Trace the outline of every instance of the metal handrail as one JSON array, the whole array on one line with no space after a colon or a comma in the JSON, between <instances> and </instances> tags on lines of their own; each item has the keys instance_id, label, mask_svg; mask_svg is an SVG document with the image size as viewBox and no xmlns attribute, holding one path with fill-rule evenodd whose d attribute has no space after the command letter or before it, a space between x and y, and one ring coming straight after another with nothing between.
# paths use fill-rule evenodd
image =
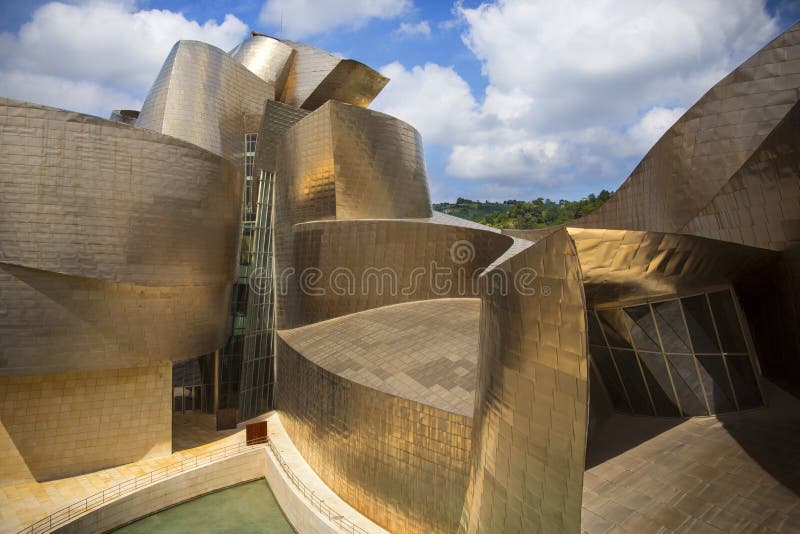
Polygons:
<instances>
[{"instance_id":1,"label":"metal handrail","mask_svg":"<svg viewBox=\"0 0 800 534\"><path fill-rule=\"evenodd\" d=\"M254 445L268 445L284 472L305 498L343 532L351 534L368 534L368 532L337 512L327 504L293 472L272 441L267 438L262 438L245 443L241 442L193 456L165 466L145 474L119 483L85 498L59 510L19 531L19 534L36 534L47 533L111 501L130 494L137 490L151 485L164 479L191 469L246 452Z\"/></svg>"},{"instance_id":2,"label":"metal handrail","mask_svg":"<svg viewBox=\"0 0 800 534\"><path fill-rule=\"evenodd\" d=\"M19 534L37 534L50 532L54 529L111 501L132 493L137 490L169 477L197 467L207 465L215 461L231 457L248 451L253 445L263 445L268 440L262 439L245 443L241 442L216 449L172 463L143 475L121 482L85 498L57 511L19 531Z\"/></svg>"},{"instance_id":3,"label":"metal handrail","mask_svg":"<svg viewBox=\"0 0 800 534\"><path fill-rule=\"evenodd\" d=\"M287 463L283 458L272 440L267 440L267 444L285 473L304 497L332 522L338 526L344 532L354 534L368 534L366 530L358 526L345 517L338 513L315 494L314 490L305 485L301 479L296 476Z\"/></svg>"}]
</instances>

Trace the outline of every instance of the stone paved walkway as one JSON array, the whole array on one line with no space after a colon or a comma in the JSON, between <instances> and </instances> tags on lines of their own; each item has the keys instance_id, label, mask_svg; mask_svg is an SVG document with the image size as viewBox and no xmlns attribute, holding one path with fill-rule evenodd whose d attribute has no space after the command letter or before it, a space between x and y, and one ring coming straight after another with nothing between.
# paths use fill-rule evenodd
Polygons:
<instances>
[{"instance_id":1,"label":"stone paved walkway","mask_svg":"<svg viewBox=\"0 0 800 534\"><path fill-rule=\"evenodd\" d=\"M74 477L39 483L35 482L4 487L0 487L0 532L15 532L44 517L58 510L120 482L145 474L188 457L197 455L209 450L225 446L245 440L245 430L231 430L217 433L214 429L213 416L205 414L174 415L173 423L173 454L162 458L146 460Z\"/></svg>"},{"instance_id":2,"label":"stone paved walkway","mask_svg":"<svg viewBox=\"0 0 800 534\"><path fill-rule=\"evenodd\" d=\"M800 400L767 383L768 408L743 413L685 420L612 415L589 444L588 466L584 479L582 530L590 534L626 532L638 534L648 532L725 533L748 532L800 532Z\"/></svg>"}]
</instances>

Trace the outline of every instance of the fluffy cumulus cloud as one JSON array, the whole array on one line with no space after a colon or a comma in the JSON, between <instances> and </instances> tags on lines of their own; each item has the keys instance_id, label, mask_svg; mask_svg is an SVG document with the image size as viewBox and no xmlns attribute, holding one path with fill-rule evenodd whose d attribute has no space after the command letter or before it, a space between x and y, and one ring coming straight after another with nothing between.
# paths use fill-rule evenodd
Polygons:
<instances>
[{"instance_id":1,"label":"fluffy cumulus cloud","mask_svg":"<svg viewBox=\"0 0 800 534\"><path fill-rule=\"evenodd\" d=\"M260 11L259 22L265 26L282 29L282 33L291 38L302 38L327 32L338 28L359 29L372 19L392 19L405 13L412 8L412 0L267 0Z\"/></svg>"},{"instance_id":2,"label":"fluffy cumulus cloud","mask_svg":"<svg viewBox=\"0 0 800 534\"><path fill-rule=\"evenodd\" d=\"M384 74L394 78L374 105L417 125L428 142L441 144L450 151L446 171L452 177L482 181L486 192L515 190L538 196L542 186L574 191L578 181L587 193L602 184L619 184L629 170L670 125L713 84L777 33L777 22L766 13L763 1L749 0L734 2L723 0L644 2L637 0L502 0L468 9L457 3L464 43L480 62L487 84L484 94L473 96L464 80L450 68L432 64L407 68L395 63L383 68Z\"/></svg>"},{"instance_id":3,"label":"fluffy cumulus cloud","mask_svg":"<svg viewBox=\"0 0 800 534\"><path fill-rule=\"evenodd\" d=\"M406 38L420 37L429 38L431 35L431 28L428 21L423 21L416 23L402 22L395 31L398 36Z\"/></svg>"},{"instance_id":4,"label":"fluffy cumulus cloud","mask_svg":"<svg viewBox=\"0 0 800 534\"><path fill-rule=\"evenodd\" d=\"M470 139L473 130L480 121L478 104L471 92L469 84L455 72L453 68L430 63L408 69L399 63L395 62L381 68L380 72L385 76L389 77L391 81L373 102L372 107L399 118L411 124L420 131L426 143L441 144L451 144Z\"/></svg>"},{"instance_id":5,"label":"fluffy cumulus cloud","mask_svg":"<svg viewBox=\"0 0 800 534\"><path fill-rule=\"evenodd\" d=\"M76 3L50 2L38 8L27 23L23 24L17 33L0 33L0 95L98 114L107 114L110 109L124 107L137 108L174 43L181 39L195 39L207 42L228 50L247 36L248 26L233 15L228 15L220 22L213 20L202 22L187 19L183 14L164 10L141 10L131 1L91 1Z\"/></svg>"}]
</instances>

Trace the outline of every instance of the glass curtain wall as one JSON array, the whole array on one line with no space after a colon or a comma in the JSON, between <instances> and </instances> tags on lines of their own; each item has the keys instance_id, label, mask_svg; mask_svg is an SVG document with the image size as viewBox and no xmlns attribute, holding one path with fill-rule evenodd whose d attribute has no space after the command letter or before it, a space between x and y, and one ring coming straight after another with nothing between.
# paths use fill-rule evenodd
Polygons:
<instances>
[{"instance_id":1,"label":"glass curtain wall","mask_svg":"<svg viewBox=\"0 0 800 534\"><path fill-rule=\"evenodd\" d=\"M239 416L241 420L249 419L270 409L273 405L274 367L274 338L273 259L274 190L275 173L262 174L259 187L251 262L252 270L244 336L244 350L242 362L242 374L239 405Z\"/></svg>"},{"instance_id":2,"label":"glass curtain wall","mask_svg":"<svg viewBox=\"0 0 800 534\"><path fill-rule=\"evenodd\" d=\"M242 377L244 338L248 300L248 281L252 272L251 259L252 238L255 220L255 210L253 204L254 185L253 174L257 134L253 133L245 135L245 158L244 163L245 181L242 199L242 232L240 244L238 275L233 287L228 322L228 339L224 348L220 351L219 392L219 408L238 408L239 394Z\"/></svg>"},{"instance_id":3,"label":"glass curtain wall","mask_svg":"<svg viewBox=\"0 0 800 534\"><path fill-rule=\"evenodd\" d=\"M736 305L731 288L633 305L588 310L589 338L591 361L602 380L616 410L636 414L666 416L695 416L737 411L761 406L763 402L744 331L746 324Z\"/></svg>"}]
</instances>

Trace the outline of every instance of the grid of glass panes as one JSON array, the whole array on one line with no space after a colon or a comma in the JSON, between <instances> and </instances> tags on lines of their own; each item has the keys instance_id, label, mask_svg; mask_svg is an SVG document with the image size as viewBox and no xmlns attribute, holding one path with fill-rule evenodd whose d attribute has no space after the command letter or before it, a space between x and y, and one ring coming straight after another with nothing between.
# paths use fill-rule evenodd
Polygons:
<instances>
[{"instance_id":1,"label":"grid of glass panes","mask_svg":"<svg viewBox=\"0 0 800 534\"><path fill-rule=\"evenodd\" d=\"M260 176L251 263L254 275L251 280L247 309L243 351L239 411L240 420L252 418L271 409L273 402L274 370L274 338L273 261L273 227L274 217L273 200L274 172Z\"/></svg>"},{"instance_id":2,"label":"grid of glass panes","mask_svg":"<svg viewBox=\"0 0 800 534\"><path fill-rule=\"evenodd\" d=\"M220 354L219 408L238 408L238 403L242 377L244 338L248 300L248 280L251 273L251 254L253 227L255 216L253 205L253 172L257 139L257 133L245 134L244 144L245 148L244 169L245 180L242 195L242 225L239 255L238 277L232 288L230 312L228 318L228 339Z\"/></svg>"},{"instance_id":3,"label":"grid of glass panes","mask_svg":"<svg viewBox=\"0 0 800 534\"><path fill-rule=\"evenodd\" d=\"M638 414L666 416L692 416L728 412L761 406L763 402L743 328L745 323L729 288L709 292L627 306L588 310L589 342L592 365L601 378L616 410Z\"/></svg>"}]
</instances>

